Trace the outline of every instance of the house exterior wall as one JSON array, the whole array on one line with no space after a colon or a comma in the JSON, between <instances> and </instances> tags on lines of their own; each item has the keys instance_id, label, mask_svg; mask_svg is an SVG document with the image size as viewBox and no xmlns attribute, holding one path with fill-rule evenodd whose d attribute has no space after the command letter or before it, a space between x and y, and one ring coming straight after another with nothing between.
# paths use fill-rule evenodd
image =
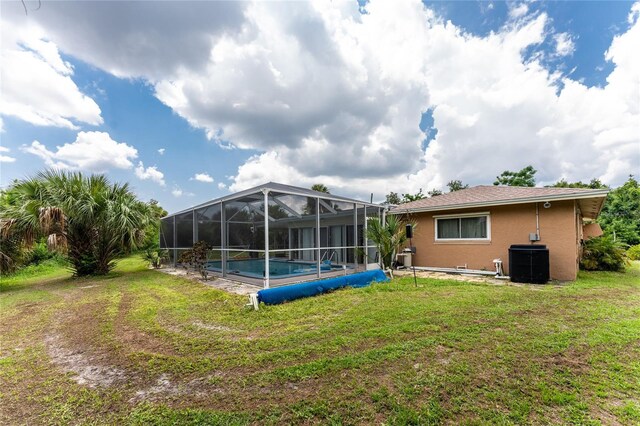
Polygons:
<instances>
[{"instance_id":1,"label":"house exterior wall","mask_svg":"<svg viewBox=\"0 0 640 426\"><path fill-rule=\"evenodd\" d=\"M508 249L513 244L530 244L529 233L536 233L536 203L433 212L415 213L410 215L410 220L417 222L413 240L413 244L417 251L413 261L415 266L455 268L466 264L468 269L479 269L494 270L493 259L502 258L505 273L509 272ZM550 274L552 279L561 280L575 280L577 275L579 243L578 230L581 226L581 219L574 200L552 202L550 208L544 208L542 203L538 203L539 215L540 241L535 243L547 245L550 255ZM435 216L441 215L490 212L491 241L435 241Z\"/></svg>"}]
</instances>

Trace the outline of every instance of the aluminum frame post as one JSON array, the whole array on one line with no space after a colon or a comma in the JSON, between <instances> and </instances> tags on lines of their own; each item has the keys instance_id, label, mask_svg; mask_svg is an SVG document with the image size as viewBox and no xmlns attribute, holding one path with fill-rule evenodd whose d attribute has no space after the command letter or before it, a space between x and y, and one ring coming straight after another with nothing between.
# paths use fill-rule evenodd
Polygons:
<instances>
[{"instance_id":1,"label":"aluminum frame post","mask_svg":"<svg viewBox=\"0 0 640 426\"><path fill-rule=\"evenodd\" d=\"M175 268L177 265L178 260L177 257L177 252L178 254L177 247L177 238L176 221L176 217L174 214L173 219L173 231L172 229L173 235L173 247L174 254L173 267Z\"/></svg>"},{"instance_id":2,"label":"aluminum frame post","mask_svg":"<svg viewBox=\"0 0 640 426\"><path fill-rule=\"evenodd\" d=\"M357 273L358 267L358 255L357 251L358 247L358 230L357 232L358 225L357 221L358 209L358 204L354 202L354 224L353 222L354 230L354 262L355 270Z\"/></svg>"},{"instance_id":3,"label":"aluminum frame post","mask_svg":"<svg viewBox=\"0 0 640 426\"><path fill-rule=\"evenodd\" d=\"M369 257L369 250L367 234L368 225L367 214L367 207L368 206L364 205L364 217L363 234L363 238L365 250L364 256L365 266L365 270L366 270L370 261L368 255Z\"/></svg>"},{"instance_id":4,"label":"aluminum frame post","mask_svg":"<svg viewBox=\"0 0 640 426\"><path fill-rule=\"evenodd\" d=\"M225 277L227 276L227 250L226 252L227 246L227 233L226 229L227 227L226 220L225 205L221 201L220 205L221 211L221 217L220 215L221 223L221 231L220 229L221 235L221 264L222 276Z\"/></svg>"},{"instance_id":5,"label":"aluminum frame post","mask_svg":"<svg viewBox=\"0 0 640 426\"><path fill-rule=\"evenodd\" d=\"M318 196L316 199L316 245L315 243L316 249L316 259L317 273L317 277L320 278L321 274L321 270L320 247L320 199Z\"/></svg>"},{"instance_id":6,"label":"aluminum frame post","mask_svg":"<svg viewBox=\"0 0 640 426\"><path fill-rule=\"evenodd\" d=\"M263 287L269 289L270 285L269 256L269 226L268 203L268 199L269 189L263 189L262 191L264 195L264 209L265 213L264 215L265 253L265 263L264 282Z\"/></svg>"}]
</instances>

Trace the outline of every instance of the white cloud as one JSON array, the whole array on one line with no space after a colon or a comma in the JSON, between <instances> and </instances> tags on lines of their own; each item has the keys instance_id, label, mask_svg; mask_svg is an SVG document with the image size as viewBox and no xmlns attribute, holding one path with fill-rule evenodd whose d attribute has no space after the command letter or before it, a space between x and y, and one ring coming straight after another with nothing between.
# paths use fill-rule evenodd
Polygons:
<instances>
[{"instance_id":1,"label":"white cloud","mask_svg":"<svg viewBox=\"0 0 640 426\"><path fill-rule=\"evenodd\" d=\"M575 44L570 34L566 33L560 33L553 36L556 43L556 52L555 52L557 56L563 56L572 55L575 50Z\"/></svg>"},{"instance_id":2,"label":"white cloud","mask_svg":"<svg viewBox=\"0 0 640 426\"><path fill-rule=\"evenodd\" d=\"M163 155L165 151L165 148L161 148L156 151L161 155Z\"/></svg>"},{"instance_id":3,"label":"white cloud","mask_svg":"<svg viewBox=\"0 0 640 426\"><path fill-rule=\"evenodd\" d=\"M540 55L523 55L537 50L550 36L555 40L556 54L570 55L575 36L554 33L546 13L531 14L526 3L510 5L510 18L500 30L476 37L439 18L420 2L370 1L361 15L357 3L285 3L266 2L233 4L242 12L221 10L212 24L199 15L202 9L224 7L217 3L197 4L184 15L175 13L175 4L120 3L113 5L55 4L37 18L61 49L120 76L143 76L154 88L158 98L220 145L259 151L240 166L230 182L231 191L271 180L306 186L321 180L339 193L367 195L372 187L378 192L409 192L443 186L449 179L460 179L471 184L488 183L504 169L518 169L531 163L539 170L538 179L544 182L564 177L571 180L599 177L615 185L640 168L638 60L640 2L632 6L629 29L615 37L605 56L615 66L604 87L590 87L545 68ZM424 152L421 146L426 135L417 128L422 113L432 109L437 135ZM144 9L147 21L124 26L122 16L144 16L130 13ZM122 47L143 37L150 48L131 51ZM152 29L162 22L171 22L160 35ZM106 28L105 22L116 22L116 28ZM232 24L222 26L228 13Z\"/></svg>"},{"instance_id":4,"label":"white cloud","mask_svg":"<svg viewBox=\"0 0 640 426\"><path fill-rule=\"evenodd\" d=\"M196 173L194 177L190 178L190 180L195 180L201 182L207 183L211 183L215 181L214 180L211 176L206 173Z\"/></svg>"},{"instance_id":5,"label":"white cloud","mask_svg":"<svg viewBox=\"0 0 640 426\"><path fill-rule=\"evenodd\" d=\"M227 189L227 185L225 183L221 182L220 181L217 185L218 189L223 190Z\"/></svg>"},{"instance_id":6,"label":"white cloud","mask_svg":"<svg viewBox=\"0 0 640 426\"><path fill-rule=\"evenodd\" d=\"M50 150L44 145L35 139L30 146L23 146L22 150L40 157L48 167L63 169L78 170L101 173L113 168L128 169L133 166L132 160L137 157L137 150L128 144L114 141L107 132L79 132L75 141L57 147L55 152Z\"/></svg>"},{"instance_id":7,"label":"white cloud","mask_svg":"<svg viewBox=\"0 0 640 426\"><path fill-rule=\"evenodd\" d=\"M427 88L424 84L425 64L420 53L425 47L430 16L420 3L387 4L378 2L367 6L375 11L367 15L361 15L356 4L341 4L342 10L328 10L324 5L303 3L288 4L258 3L247 7L246 35L236 38L228 36L216 43L211 52L211 60L203 70L181 69L173 79L159 81L156 85L157 96L195 126L203 127L212 139L222 144L231 143L238 147L265 150L277 150L285 164L294 164L307 175L336 174L345 178L390 176L398 173L400 165L409 172L420 168L420 144L424 136L417 125L421 114L429 105ZM384 14L404 23L400 31Z\"/></svg>"},{"instance_id":8,"label":"white cloud","mask_svg":"<svg viewBox=\"0 0 640 426\"><path fill-rule=\"evenodd\" d=\"M144 180L150 180L155 182L163 186L165 185L164 176L162 172L158 170L156 166L152 166L145 169L144 165L142 161L140 161L135 169L135 174L139 179Z\"/></svg>"},{"instance_id":9,"label":"white cloud","mask_svg":"<svg viewBox=\"0 0 640 426\"><path fill-rule=\"evenodd\" d=\"M11 163L16 161L17 160L13 157L6 155L2 154L10 152L10 149L6 147L0 146L0 162Z\"/></svg>"},{"instance_id":10,"label":"white cloud","mask_svg":"<svg viewBox=\"0 0 640 426\"><path fill-rule=\"evenodd\" d=\"M162 78L180 68L185 67L193 69L201 68L206 62L213 42L227 32L238 32L241 28L245 4L241 2L164 2L160 3L143 1L127 2L55 2L25 17L21 3L3 4L2 17L23 26L30 21L45 28L51 40L55 40L61 50L120 77L146 77L152 80Z\"/></svg>"},{"instance_id":11,"label":"white cloud","mask_svg":"<svg viewBox=\"0 0 640 426\"><path fill-rule=\"evenodd\" d=\"M529 9L527 4L525 3L521 3L516 5L516 4L509 5L509 17L513 19L517 19L522 17L526 15L528 13Z\"/></svg>"},{"instance_id":12,"label":"white cloud","mask_svg":"<svg viewBox=\"0 0 640 426\"><path fill-rule=\"evenodd\" d=\"M45 39L40 28L26 23L22 28L2 19L2 46L0 52L0 70L2 74L2 95L0 99L0 114L12 116L36 125L62 127L77 129L76 121L97 126L103 122L99 106L89 97L83 94L72 79L73 69L69 63L62 60L56 44Z\"/></svg>"},{"instance_id":13,"label":"white cloud","mask_svg":"<svg viewBox=\"0 0 640 426\"><path fill-rule=\"evenodd\" d=\"M632 6L629 14L627 20L629 24L634 24L640 14L640 2L635 2Z\"/></svg>"},{"instance_id":14,"label":"white cloud","mask_svg":"<svg viewBox=\"0 0 640 426\"><path fill-rule=\"evenodd\" d=\"M252 157L239 168L231 186L232 191L270 180L276 180L306 186L319 180L343 193L356 192L366 196L367 190L413 192L419 189L442 188L448 180L459 179L472 184L489 183L505 169L519 169L531 163L539 170L538 181L550 182L562 177L573 180L599 178L610 184L621 183L627 175L640 167L638 148L640 142L639 91L628 88L638 86L638 59L633 46L639 44L637 21L629 31L614 40L606 57L617 65L605 88L589 88L571 79L563 78L564 89L558 93L559 75L551 72L536 60L527 62L522 56L526 47L539 45L548 35L548 17L542 14L484 37L478 37L463 33L453 25L434 21L420 35L422 24L419 14L402 20L392 11L381 11L373 1L367 7L370 12L361 23L351 23L377 43L376 34L382 37L393 22L401 21L408 32L427 41L417 50L422 66L415 84L424 84L422 92L427 93L438 133L423 155L414 155L415 138L405 137L396 148L389 140L408 133L418 120L411 118L420 104L416 102L401 108L402 104L387 98L389 108L399 108L407 126L382 126L370 133L370 140L377 135L390 135L372 146L405 152L404 157L391 157L390 177L384 177L385 161L373 161L353 149L358 140L346 134L337 145L320 138L301 139L300 147L287 146ZM350 167L347 162L358 164L363 162L380 168L381 174L367 178L361 166ZM393 57L393 53L385 52L380 61ZM366 18L376 19L369 28ZM363 65L361 73L372 72ZM407 71L407 81L411 81L412 73Z\"/></svg>"},{"instance_id":15,"label":"white cloud","mask_svg":"<svg viewBox=\"0 0 640 426\"><path fill-rule=\"evenodd\" d=\"M196 194L189 192L184 192L180 187L176 186L174 186L173 191L172 189L171 193L174 197L179 198L183 196L192 197Z\"/></svg>"}]
</instances>

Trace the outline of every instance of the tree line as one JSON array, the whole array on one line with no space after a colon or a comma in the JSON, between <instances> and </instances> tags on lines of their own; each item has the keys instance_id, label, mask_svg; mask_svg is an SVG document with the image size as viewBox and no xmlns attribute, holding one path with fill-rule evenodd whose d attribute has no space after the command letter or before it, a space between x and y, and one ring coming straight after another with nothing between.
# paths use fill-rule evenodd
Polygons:
<instances>
[{"instance_id":1,"label":"tree line","mask_svg":"<svg viewBox=\"0 0 640 426\"><path fill-rule=\"evenodd\" d=\"M64 258L76 276L106 274L112 270L118 257L137 250L158 251L160 219L168 213L155 201L145 202L139 200L127 184L111 183L105 176L57 171L44 171L31 178L16 181L0 193L0 272L6 273L26 262L55 254ZM623 185L610 191L598 220L606 235L629 245L640 245L640 185L632 175ZM534 186L536 170L530 165L516 172L506 171L496 178L495 185ZM399 194L392 192L385 197L389 204L398 204L441 195L442 191L432 190L424 194L421 188L416 194ZM570 182L562 179L550 186L599 189L608 187L595 178L588 182ZM451 180L447 185L450 193L466 189L468 185L459 180ZM326 185L316 184L311 188L321 192L330 193Z\"/></svg>"}]
</instances>

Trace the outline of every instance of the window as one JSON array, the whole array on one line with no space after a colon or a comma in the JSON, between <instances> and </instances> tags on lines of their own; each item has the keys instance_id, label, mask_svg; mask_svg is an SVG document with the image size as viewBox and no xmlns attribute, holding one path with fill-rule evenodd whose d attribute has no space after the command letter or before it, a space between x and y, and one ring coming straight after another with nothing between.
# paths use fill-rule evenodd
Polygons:
<instances>
[{"instance_id":1,"label":"window","mask_svg":"<svg viewBox=\"0 0 640 426\"><path fill-rule=\"evenodd\" d=\"M488 213L477 213L465 215L448 215L435 217L436 231L436 240L490 240L490 217Z\"/></svg>"}]
</instances>

